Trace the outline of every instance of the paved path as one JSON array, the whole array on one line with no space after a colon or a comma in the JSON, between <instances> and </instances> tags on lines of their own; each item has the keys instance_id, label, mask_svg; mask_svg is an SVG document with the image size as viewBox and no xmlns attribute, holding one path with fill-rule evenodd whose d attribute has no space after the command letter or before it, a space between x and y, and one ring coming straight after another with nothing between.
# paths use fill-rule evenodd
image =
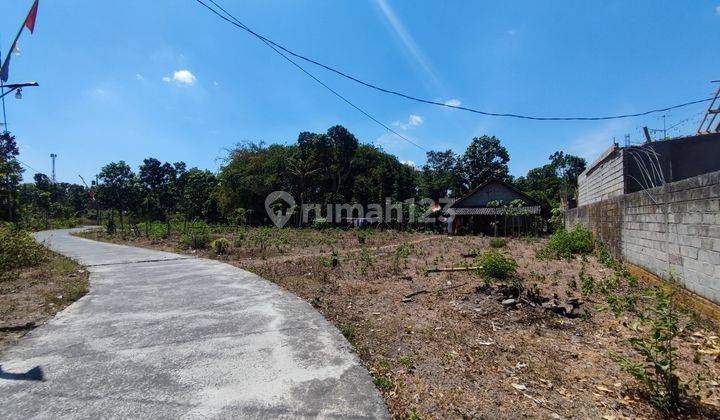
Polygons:
<instances>
[{"instance_id":1,"label":"paved path","mask_svg":"<svg viewBox=\"0 0 720 420\"><path fill-rule=\"evenodd\" d=\"M366 370L362 367L343 336L306 302L256 275L220 262L162 252L97 242L71 236L68 229L35 234L47 246L88 266L90 273L90 293L23 338L19 344L0 355L0 418L36 417L125 418L201 418L212 417L259 418L334 417L387 417L386 409Z\"/></svg>"}]
</instances>

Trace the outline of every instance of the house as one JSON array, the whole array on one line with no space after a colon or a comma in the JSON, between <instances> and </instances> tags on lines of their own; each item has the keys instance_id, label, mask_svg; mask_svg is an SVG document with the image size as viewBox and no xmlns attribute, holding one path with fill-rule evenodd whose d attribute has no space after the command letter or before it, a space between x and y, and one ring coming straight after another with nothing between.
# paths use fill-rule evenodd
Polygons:
<instances>
[{"instance_id":1,"label":"house","mask_svg":"<svg viewBox=\"0 0 720 420\"><path fill-rule=\"evenodd\" d=\"M534 199L507 183L496 179L487 181L456 201L445 210L448 222L448 233L479 232L490 234L525 234L538 231L542 206Z\"/></svg>"}]
</instances>

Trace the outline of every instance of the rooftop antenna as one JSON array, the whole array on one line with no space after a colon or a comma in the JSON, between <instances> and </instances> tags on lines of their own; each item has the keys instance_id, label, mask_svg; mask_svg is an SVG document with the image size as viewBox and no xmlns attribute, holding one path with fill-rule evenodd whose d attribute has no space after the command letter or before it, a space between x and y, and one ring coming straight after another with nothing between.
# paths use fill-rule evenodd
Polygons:
<instances>
[{"instance_id":1,"label":"rooftop antenna","mask_svg":"<svg viewBox=\"0 0 720 420\"><path fill-rule=\"evenodd\" d=\"M56 183L56 162L57 154L53 153L50 154L50 155L52 162L52 166L51 179L53 183Z\"/></svg>"},{"instance_id":2,"label":"rooftop antenna","mask_svg":"<svg viewBox=\"0 0 720 420\"><path fill-rule=\"evenodd\" d=\"M720 114L720 88L719 86L715 93L715 95L698 129L697 134L709 134L713 132L720 132L720 123L718 123L713 129L713 125L718 114ZM720 83L720 80L715 80L710 83Z\"/></svg>"}]
</instances>

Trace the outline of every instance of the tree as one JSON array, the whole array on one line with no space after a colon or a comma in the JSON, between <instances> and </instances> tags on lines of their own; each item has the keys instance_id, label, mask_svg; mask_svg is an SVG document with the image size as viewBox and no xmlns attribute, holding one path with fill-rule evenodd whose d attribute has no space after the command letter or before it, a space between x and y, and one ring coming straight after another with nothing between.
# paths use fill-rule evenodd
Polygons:
<instances>
[{"instance_id":1,"label":"tree","mask_svg":"<svg viewBox=\"0 0 720 420\"><path fill-rule=\"evenodd\" d=\"M14 137L9 132L5 131L0 134L0 199L3 200L6 211L0 214L0 220L14 221L16 219L15 210L19 188L23 170L16 158L19 154L19 149Z\"/></svg>"},{"instance_id":2,"label":"tree","mask_svg":"<svg viewBox=\"0 0 720 420\"><path fill-rule=\"evenodd\" d=\"M193 168L186 174L186 180L182 203L182 207L186 221L198 218L212 221L218 219L218 206L215 197L215 190L217 186L217 179L213 173L209 171Z\"/></svg>"},{"instance_id":3,"label":"tree","mask_svg":"<svg viewBox=\"0 0 720 420\"><path fill-rule=\"evenodd\" d=\"M459 164L459 160L452 150L444 151L428 151L426 163L423 167L420 182L421 193L423 197L431 198L437 201L441 198L451 196L458 196L462 188L462 179Z\"/></svg>"},{"instance_id":4,"label":"tree","mask_svg":"<svg viewBox=\"0 0 720 420\"><path fill-rule=\"evenodd\" d=\"M107 208L111 209L111 215L116 210L119 212L121 227L124 230L124 212L132 208L137 198L137 194L134 189L137 185L135 175L129 165L122 161L108 164L101 169L99 176L100 183L98 187L98 201Z\"/></svg>"},{"instance_id":5,"label":"tree","mask_svg":"<svg viewBox=\"0 0 720 420\"><path fill-rule=\"evenodd\" d=\"M330 141L331 160L328 169L332 179L334 193L345 195L346 191L343 190L343 183L351 172L351 164L358 146L358 139L344 127L340 125L336 125L327 130L327 136Z\"/></svg>"},{"instance_id":6,"label":"tree","mask_svg":"<svg viewBox=\"0 0 720 420\"><path fill-rule=\"evenodd\" d=\"M549 157L550 163L537 168L531 169L526 176L518 178L516 182L516 186L537 200L549 207L554 208L559 206L563 198L567 198L574 195L577 188L577 176L585 170L586 163L585 159L572 155L568 155L561 152L555 152Z\"/></svg>"},{"instance_id":7,"label":"tree","mask_svg":"<svg viewBox=\"0 0 720 420\"><path fill-rule=\"evenodd\" d=\"M461 170L464 190L468 191L491 179L496 179L504 181L510 181L508 163L510 158L507 149L501 145L500 140L494 136L482 135L484 136L474 138L466 150L460 161Z\"/></svg>"},{"instance_id":8,"label":"tree","mask_svg":"<svg viewBox=\"0 0 720 420\"><path fill-rule=\"evenodd\" d=\"M168 163L163 164L158 160L153 158L149 158L144 160L139 169L138 176L139 182L143 193L142 202L147 218L152 220L167 219L167 214L175 208L176 194L173 190L177 177L176 167Z\"/></svg>"},{"instance_id":9,"label":"tree","mask_svg":"<svg viewBox=\"0 0 720 420\"><path fill-rule=\"evenodd\" d=\"M237 208L250 209L250 217L265 214L264 201L268 194L277 190L294 191L294 179L287 171L287 163L296 153L296 146L273 145L268 148L261 143L246 142L237 145L234 149L230 150L218 177L218 192L217 197L222 213L227 216L231 216Z\"/></svg>"}]
</instances>

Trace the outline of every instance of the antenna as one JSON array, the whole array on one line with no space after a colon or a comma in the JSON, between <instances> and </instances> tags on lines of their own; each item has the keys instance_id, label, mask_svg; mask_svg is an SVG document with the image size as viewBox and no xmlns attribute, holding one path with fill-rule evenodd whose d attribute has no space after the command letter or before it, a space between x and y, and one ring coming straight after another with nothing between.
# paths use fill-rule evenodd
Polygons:
<instances>
[{"instance_id":1,"label":"antenna","mask_svg":"<svg viewBox=\"0 0 720 420\"><path fill-rule=\"evenodd\" d=\"M53 183L56 183L56 162L57 154L53 153L50 154L50 155L52 162L52 166L51 179Z\"/></svg>"}]
</instances>

